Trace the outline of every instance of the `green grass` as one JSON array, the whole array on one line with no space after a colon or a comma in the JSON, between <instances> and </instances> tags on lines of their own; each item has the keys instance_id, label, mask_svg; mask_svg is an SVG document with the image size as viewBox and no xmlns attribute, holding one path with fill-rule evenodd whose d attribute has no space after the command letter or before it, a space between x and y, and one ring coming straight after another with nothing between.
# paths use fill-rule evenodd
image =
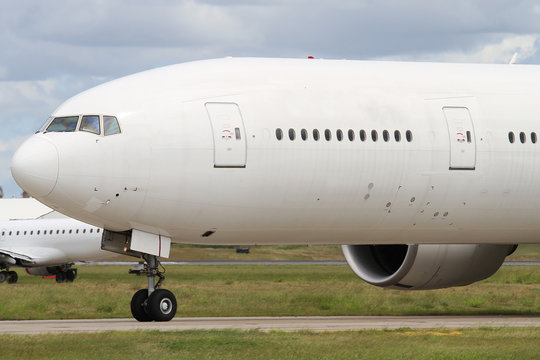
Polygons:
<instances>
[{"instance_id":1,"label":"green grass","mask_svg":"<svg viewBox=\"0 0 540 360\"><path fill-rule=\"evenodd\" d=\"M250 254L236 254L236 246L210 246L194 245L172 244L170 258L166 260L186 261L239 260L332 260L344 260L340 246L334 245L292 245L270 246L249 246L250 250ZM527 244L519 246L515 253L508 257L508 260L540 260L540 244ZM119 256L112 260L133 261L135 258L124 256Z\"/></svg>"},{"instance_id":2,"label":"green grass","mask_svg":"<svg viewBox=\"0 0 540 360\"><path fill-rule=\"evenodd\" d=\"M317 333L309 332L269 332L228 330L218 331L192 331L170 332L146 331L87 334L36 335L26 336L17 335L9 336L4 335L0 344L1 359L141 359L225 359L407 359L537 359L540 352L540 328L504 328L498 329L484 328L459 330L423 330L363 331Z\"/></svg>"},{"instance_id":3,"label":"green grass","mask_svg":"<svg viewBox=\"0 0 540 360\"><path fill-rule=\"evenodd\" d=\"M523 244L519 245L515 252L506 259L508 260L523 260L536 261L540 260L540 244Z\"/></svg>"},{"instance_id":4,"label":"green grass","mask_svg":"<svg viewBox=\"0 0 540 360\"><path fill-rule=\"evenodd\" d=\"M491 278L471 286L431 291L406 291L382 289L370 285L357 278L347 266L258 266L241 265L237 266L168 266L164 286L175 293L179 301L178 316L291 316L314 315L387 315L518 314L540 314L540 272L537 267L505 266ZM20 272L19 284L0 284L0 296L3 300L0 309L0 320L19 319L108 318L130 317L129 303L134 292L145 286L146 278L127 274L128 266L80 266L79 277L73 284L58 284L51 280L27 275Z\"/></svg>"}]
</instances>

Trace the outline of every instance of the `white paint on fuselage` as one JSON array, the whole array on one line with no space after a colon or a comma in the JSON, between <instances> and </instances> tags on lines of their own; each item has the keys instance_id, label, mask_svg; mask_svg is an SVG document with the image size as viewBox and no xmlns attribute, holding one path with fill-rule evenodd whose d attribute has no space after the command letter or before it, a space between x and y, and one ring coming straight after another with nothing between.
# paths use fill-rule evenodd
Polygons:
<instances>
[{"instance_id":1,"label":"white paint on fuselage","mask_svg":"<svg viewBox=\"0 0 540 360\"><path fill-rule=\"evenodd\" d=\"M98 228L70 218L46 219L0 221L0 254L4 254L21 261L21 265L30 267L39 266L59 265L79 261L86 261L101 260L116 256L115 254L101 249L101 242L102 230Z\"/></svg>"},{"instance_id":2,"label":"white paint on fuselage","mask_svg":"<svg viewBox=\"0 0 540 360\"><path fill-rule=\"evenodd\" d=\"M84 132L35 134L33 138L44 138L52 142L58 151L59 167L55 188L48 194L37 199L70 216L112 230L136 229L171 236L174 242L220 244L262 244L489 243L534 243L540 234L540 162L538 144L530 143L530 131L539 132L537 102L540 95L540 66L518 66L267 59L223 59L188 63L152 70L104 84L72 98L58 108L52 116L87 114L115 115L123 133L111 136L99 136ZM213 131L204 105L209 102L237 103L243 119L247 141L247 168L214 168ZM473 121L476 144L476 170L449 170L450 157L448 129L442 107L467 107ZM508 131L527 133L528 143L508 143ZM13 176L24 166L14 156ZM368 140L362 143L357 137L360 129L367 131ZM309 140L300 140L300 129L309 130ZM276 127L284 130L284 140L276 140ZM332 141L324 141L324 129L332 130ZM382 140L382 131L388 130L392 138L388 143ZM378 130L379 141L372 142L369 131ZM321 131L321 140L313 141L312 129ZM292 127L298 138L290 142L287 132ZM402 142L393 140L393 130L400 130ZM355 142L348 141L347 130L355 130ZM336 140L336 129L344 131L344 141ZM413 133L413 142L404 140L407 129ZM209 237L201 237L208 229L217 231ZM32 137L24 147L32 146Z\"/></svg>"}]
</instances>

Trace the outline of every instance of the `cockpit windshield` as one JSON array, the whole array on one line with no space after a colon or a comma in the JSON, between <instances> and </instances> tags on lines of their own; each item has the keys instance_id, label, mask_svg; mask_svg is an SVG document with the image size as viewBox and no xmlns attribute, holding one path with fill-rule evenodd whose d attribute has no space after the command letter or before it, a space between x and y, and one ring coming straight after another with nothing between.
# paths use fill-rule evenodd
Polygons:
<instances>
[{"instance_id":1,"label":"cockpit windshield","mask_svg":"<svg viewBox=\"0 0 540 360\"><path fill-rule=\"evenodd\" d=\"M115 116L103 116L103 121L104 135L106 136L120 133L120 130L118 122Z\"/></svg>"},{"instance_id":2,"label":"cockpit windshield","mask_svg":"<svg viewBox=\"0 0 540 360\"><path fill-rule=\"evenodd\" d=\"M52 122L49 125L46 130L48 132L72 132L76 130L77 125L79 117L77 116L70 116L66 117L58 117L54 118Z\"/></svg>"},{"instance_id":3,"label":"cockpit windshield","mask_svg":"<svg viewBox=\"0 0 540 360\"><path fill-rule=\"evenodd\" d=\"M93 115L86 115L82 117L82 119L81 124L79 130L81 131L85 131L90 132L96 134L100 134L100 121L99 116Z\"/></svg>"},{"instance_id":4,"label":"cockpit windshield","mask_svg":"<svg viewBox=\"0 0 540 360\"><path fill-rule=\"evenodd\" d=\"M71 116L55 117L43 126L38 132L67 132L82 131L105 136L117 134L121 133L120 127L117 118L114 116L100 115L84 115L80 116Z\"/></svg>"}]
</instances>

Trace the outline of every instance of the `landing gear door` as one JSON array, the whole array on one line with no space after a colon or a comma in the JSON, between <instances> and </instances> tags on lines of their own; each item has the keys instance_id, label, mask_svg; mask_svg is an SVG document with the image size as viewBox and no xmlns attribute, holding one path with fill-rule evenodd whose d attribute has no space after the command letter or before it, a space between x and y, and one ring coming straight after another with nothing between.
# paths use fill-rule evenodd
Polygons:
<instances>
[{"instance_id":1,"label":"landing gear door","mask_svg":"<svg viewBox=\"0 0 540 360\"><path fill-rule=\"evenodd\" d=\"M450 145L450 161L449 170L474 170L476 163L476 146L474 129L472 120L468 109L464 107L443 107L443 111L445 116L449 133Z\"/></svg>"},{"instance_id":2,"label":"landing gear door","mask_svg":"<svg viewBox=\"0 0 540 360\"><path fill-rule=\"evenodd\" d=\"M219 168L226 167L224 168L236 167L243 168L246 166L247 148L246 136L242 117L238 105L234 103L206 103L205 106L207 110L211 124L214 142L214 167Z\"/></svg>"}]
</instances>

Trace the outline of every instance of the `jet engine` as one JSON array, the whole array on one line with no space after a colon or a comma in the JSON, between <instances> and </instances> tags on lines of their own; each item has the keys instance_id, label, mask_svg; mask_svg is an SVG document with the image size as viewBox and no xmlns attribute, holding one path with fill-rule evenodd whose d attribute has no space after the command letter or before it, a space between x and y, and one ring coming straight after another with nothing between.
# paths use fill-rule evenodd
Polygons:
<instances>
[{"instance_id":1,"label":"jet engine","mask_svg":"<svg viewBox=\"0 0 540 360\"><path fill-rule=\"evenodd\" d=\"M440 244L421 244L417 245L343 245L342 250L348 264L357 276L374 286L405 290L426 290L468 285L493 275L501 266L505 258L515 250L515 245Z\"/></svg>"},{"instance_id":2,"label":"jet engine","mask_svg":"<svg viewBox=\"0 0 540 360\"><path fill-rule=\"evenodd\" d=\"M26 268L26 272L31 275L37 276L50 277L56 277L56 282L72 282L76 278L77 274L77 269L72 268L68 265L63 265L59 266L52 266L30 267Z\"/></svg>"},{"instance_id":3,"label":"jet engine","mask_svg":"<svg viewBox=\"0 0 540 360\"><path fill-rule=\"evenodd\" d=\"M60 272L63 271L58 267L50 267L42 266L40 267L30 267L26 268L26 272L31 275L38 276L54 276Z\"/></svg>"}]
</instances>

